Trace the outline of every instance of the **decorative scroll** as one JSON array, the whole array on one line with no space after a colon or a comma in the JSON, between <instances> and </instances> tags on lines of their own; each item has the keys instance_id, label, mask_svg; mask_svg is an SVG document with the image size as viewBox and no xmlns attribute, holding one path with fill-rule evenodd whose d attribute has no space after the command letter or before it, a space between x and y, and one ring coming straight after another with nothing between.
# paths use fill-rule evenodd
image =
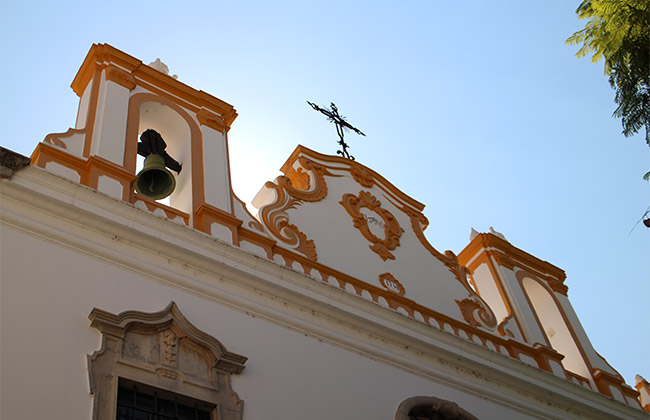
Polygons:
<instances>
[{"instance_id":1,"label":"decorative scroll","mask_svg":"<svg viewBox=\"0 0 650 420\"><path fill-rule=\"evenodd\" d=\"M388 259L395 259L395 256L390 252L400 245L400 237L404 231L395 218L389 211L382 208L380 202L368 192L364 191L360 191L358 196L351 194L344 194L343 199L339 202L353 218L353 224L362 234L365 238L371 242L370 249L381 257L384 261ZM379 215L382 221L385 237L381 239L371 232L369 225L369 218L359 211L363 208L366 208Z\"/></svg>"},{"instance_id":2,"label":"decorative scroll","mask_svg":"<svg viewBox=\"0 0 650 420\"><path fill-rule=\"evenodd\" d=\"M266 187L276 191L276 200L260 209L260 214L262 221L272 235L290 247L303 254L313 261L317 261L317 254L314 242L310 239L294 225L290 223L287 210L295 208L305 202L316 202L322 200L328 193L324 175L335 176L322 166L304 157L300 157L299 162L302 167L295 170L291 169L285 173L288 175L277 177L275 183L267 182ZM313 178L313 186L309 190L301 188L310 185L310 177L308 173L302 171L302 168L309 170ZM297 184L294 187L294 179Z\"/></svg>"},{"instance_id":3,"label":"decorative scroll","mask_svg":"<svg viewBox=\"0 0 650 420\"><path fill-rule=\"evenodd\" d=\"M507 323L514 318L513 314L510 314L499 323L497 328L497 332L502 336L506 336L511 338L515 338L514 334L511 329L507 328Z\"/></svg>"},{"instance_id":4,"label":"decorative scroll","mask_svg":"<svg viewBox=\"0 0 650 420\"><path fill-rule=\"evenodd\" d=\"M367 188L371 188L374 184L374 179L371 172L367 169L359 166L350 166L350 173L355 180L361 185Z\"/></svg>"},{"instance_id":5,"label":"decorative scroll","mask_svg":"<svg viewBox=\"0 0 650 420\"><path fill-rule=\"evenodd\" d=\"M276 183L281 187L286 190L287 194L296 200L308 202L316 202L321 200L326 197L328 192L327 185L324 179L324 175L332 176L336 176L331 173L323 166L304 157L300 157L298 161L302 167L310 171L314 178L314 184L312 189L308 190L300 188L302 185L294 185L292 180L296 177L291 178L291 170L287 171L287 175L276 178ZM294 172L299 173L301 168ZM305 174L308 180L310 175Z\"/></svg>"},{"instance_id":6,"label":"decorative scroll","mask_svg":"<svg viewBox=\"0 0 650 420\"><path fill-rule=\"evenodd\" d=\"M428 220L423 214L405 206L401 209L410 216L412 228L416 236L424 247L433 255L446 265L450 272L452 272L463 287L467 290L469 297L460 301L456 300L457 303L465 320L472 326L481 326L493 331L497 328L497 322L496 317L488 305L474 290L471 286L468 280L469 271L466 267L459 264L458 258L452 250L448 250L443 254L436 250L428 241L424 235L423 230L428 224Z\"/></svg>"},{"instance_id":7,"label":"decorative scroll","mask_svg":"<svg viewBox=\"0 0 650 420\"><path fill-rule=\"evenodd\" d=\"M497 326L497 321L495 316L487 304L477 295L475 294L463 300L456 300L457 303L465 320L473 327L486 327L493 331Z\"/></svg>"},{"instance_id":8,"label":"decorative scroll","mask_svg":"<svg viewBox=\"0 0 650 420\"><path fill-rule=\"evenodd\" d=\"M314 244L313 240L307 239L306 235L302 232L293 224L289 224L286 220L281 220L277 226L280 232L287 234L287 237L297 238L297 245L295 249L305 255L312 260L317 261L317 255Z\"/></svg>"},{"instance_id":9,"label":"decorative scroll","mask_svg":"<svg viewBox=\"0 0 650 420\"><path fill-rule=\"evenodd\" d=\"M304 172L302 168L299 167L297 170L292 167L291 166L285 176L289 178L292 186L298 189L303 190L308 190L310 185L310 178L308 173Z\"/></svg>"}]
</instances>

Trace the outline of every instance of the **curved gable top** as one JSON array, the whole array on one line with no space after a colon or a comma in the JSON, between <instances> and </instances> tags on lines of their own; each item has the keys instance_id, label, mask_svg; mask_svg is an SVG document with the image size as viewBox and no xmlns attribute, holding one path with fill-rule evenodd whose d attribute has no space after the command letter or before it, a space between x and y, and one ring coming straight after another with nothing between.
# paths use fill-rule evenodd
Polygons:
<instances>
[{"instance_id":1,"label":"curved gable top","mask_svg":"<svg viewBox=\"0 0 650 420\"><path fill-rule=\"evenodd\" d=\"M356 278L368 284L432 309L460 321L494 330L497 323L493 313L467 282L467 273L452 251L439 252L428 242L423 232L429 222L422 213L424 205L405 194L376 172L355 161L336 156L323 155L299 145L281 169L284 174L272 182L267 182L253 202L259 209L260 220L279 245L303 254L306 258Z\"/></svg>"}]
</instances>

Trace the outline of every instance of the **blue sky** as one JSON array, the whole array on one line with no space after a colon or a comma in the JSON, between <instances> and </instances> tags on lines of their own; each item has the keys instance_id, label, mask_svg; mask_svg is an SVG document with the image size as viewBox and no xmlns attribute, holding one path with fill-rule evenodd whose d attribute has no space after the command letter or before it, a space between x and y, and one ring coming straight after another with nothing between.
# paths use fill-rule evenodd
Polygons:
<instances>
[{"instance_id":1,"label":"blue sky","mask_svg":"<svg viewBox=\"0 0 650 420\"><path fill-rule=\"evenodd\" d=\"M160 57L183 82L232 104L240 114L229 134L234 189L248 203L266 180L272 180L297 143L330 155L337 151L335 128L306 104L307 99L324 106L334 101L345 116L368 137L348 136L351 154L426 206L425 215L431 220L426 236L437 249L458 252L467 244L470 228L485 232L492 225L518 247L565 270L570 299L596 349L631 383L636 372L650 379L650 231L641 224L628 234L650 203L650 184L641 179L650 168L650 151L641 137L623 138L619 120L612 118L614 93L603 74L603 66L573 56L578 47L565 46L564 40L585 24L574 13L579 1L524 2L520 1L402 1L313 2L285 1L193 2L145 1L83 2L1 1L0 12L0 129L2 146L27 155L50 132L65 132L75 121L78 99L69 86L92 43L108 43L148 63Z\"/></svg>"}]
</instances>

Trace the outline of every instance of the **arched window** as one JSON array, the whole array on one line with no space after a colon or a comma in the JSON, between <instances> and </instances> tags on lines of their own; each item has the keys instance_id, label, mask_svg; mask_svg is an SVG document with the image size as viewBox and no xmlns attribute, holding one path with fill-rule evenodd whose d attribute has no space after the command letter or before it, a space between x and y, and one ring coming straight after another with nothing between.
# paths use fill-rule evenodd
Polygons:
<instances>
[{"instance_id":1,"label":"arched window","mask_svg":"<svg viewBox=\"0 0 650 420\"><path fill-rule=\"evenodd\" d=\"M478 420L478 418L469 413L465 410L459 407L456 403L434 397L416 396L404 400L399 406L395 416L395 420Z\"/></svg>"}]
</instances>

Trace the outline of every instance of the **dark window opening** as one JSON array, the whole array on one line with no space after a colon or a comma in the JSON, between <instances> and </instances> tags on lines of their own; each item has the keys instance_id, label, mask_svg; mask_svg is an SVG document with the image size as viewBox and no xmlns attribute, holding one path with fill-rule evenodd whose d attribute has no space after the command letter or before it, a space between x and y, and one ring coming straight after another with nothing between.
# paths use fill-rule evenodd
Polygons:
<instances>
[{"instance_id":1,"label":"dark window opening","mask_svg":"<svg viewBox=\"0 0 650 420\"><path fill-rule=\"evenodd\" d=\"M211 412L216 406L188 397L179 395L142 384L120 379L118 388L117 409L117 420L211 420Z\"/></svg>"}]
</instances>

